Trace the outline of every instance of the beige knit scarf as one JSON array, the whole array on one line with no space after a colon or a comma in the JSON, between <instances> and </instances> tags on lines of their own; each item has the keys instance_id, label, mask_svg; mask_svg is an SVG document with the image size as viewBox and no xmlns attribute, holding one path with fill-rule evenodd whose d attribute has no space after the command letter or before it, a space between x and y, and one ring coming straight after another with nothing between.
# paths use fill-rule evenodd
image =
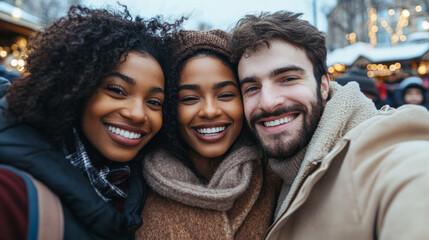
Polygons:
<instances>
[{"instance_id":1,"label":"beige knit scarf","mask_svg":"<svg viewBox=\"0 0 429 240\"><path fill-rule=\"evenodd\" d=\"M245 192L249 185L253 169L253 165L261 158L261 154L257 147L251 146L238 145L229 153L218 167L208 184L203 184L199 178L187 167L177 159L165 151L161 150L147 155L144 160L143 172L149 186L155 191L161 195L187 205L192 206L220 211L227 211L232 207L236 199Z\"/></svg>"},{"instance_id":2,"label":"beige knit scarf","mask_svg":"<svg viewBox=\"0 0 429 240\"><path fill-rule=\"evenodd\" d=\"M269 163L271 167L283 180L283 186L278 201L275 215L276 219L285 211L291 199L293 194L298 188L308 175L313 165L324 158L328 154L347 132L354 128L360 123L376 115L377 111L372 101L364 96L360 91L358 84L353 81L342 87L335 82L331 82L330 87L329 98L318 126L309 144L295 156L289 159L279 160L270 159Z\"/></svg>"}]
</instances>

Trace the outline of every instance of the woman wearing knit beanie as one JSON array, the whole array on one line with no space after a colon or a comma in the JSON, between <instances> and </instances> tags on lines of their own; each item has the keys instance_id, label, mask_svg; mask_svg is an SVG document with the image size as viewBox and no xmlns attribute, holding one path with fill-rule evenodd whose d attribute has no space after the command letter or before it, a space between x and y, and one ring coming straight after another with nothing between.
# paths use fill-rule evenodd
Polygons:
<instances>
[{"instance_id":1,"label":"woman wearing knit beanie","mask_svg":"<svg viewBox=\"0 0 429 240\"><path fill-rule=\"evenodd\" d=\"M165 86L170 92L170 105L164 106L168 113L165 120L168 138L165 147L145 156L143 171L150 189L142 216L144 224L137 232L136 239L263 239L272 219L280 184L278 179L269 171L265 172L265 165L260 151L243 122L243 108L235 69L229 61L230 51L228 47L228 34L220 30L210 31L181 31L174 41L173 65L170 76L172 86Z\"/></svg>"}]
</instances>

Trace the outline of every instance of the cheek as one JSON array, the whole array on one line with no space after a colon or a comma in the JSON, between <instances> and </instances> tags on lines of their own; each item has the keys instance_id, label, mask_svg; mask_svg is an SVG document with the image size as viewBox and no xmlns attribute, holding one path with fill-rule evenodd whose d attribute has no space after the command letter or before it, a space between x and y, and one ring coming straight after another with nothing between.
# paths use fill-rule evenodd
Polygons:
<instances>
[{"instance_id":1,"label":"cheek","mask_svg":"<svg viewBox=\"0 0 429 240\"><path fill-rule=\"evenodd\" d=\"M102 105L102 100L100 103L99 98L98 99L95 95L93 98L89 99L83 110L81 117L81 122L83 130L84 129L91 129L90 125L94 124L96 120L96 118L102 115L101 111L107 107Z\"/></svg>"},{"instance_id":2,"label":"cheek","mask_svg":"<svg viewBox=\"0 0 429 240\"><path fill-rule=\"evenodd\" d=\"M243 100L244 110L244 114L247 121L249 121L250 117L254 111L257 107L257 103L251 98L244 98Z\"/></svg>"},{"instance_id":3,"label":"cheek","mask_svg":"<svg viewBox=\"0 0 429 240\"><path fill-rule=\"evenodd\" d=\"M315 101L316 98L317 100L317 88L315 85L314 88L309 87L305 86L307 87L297 87L293 89L290 89L288 92L289 99L295 102L300 103L306 105L306 103Z\"/></svg>"},{"instance_id":4,"label":"cheek","mask_svg":"<svg viewBox=\"0 0 429 240\"><path fill-rule=\"evenodd\" d=\"M243 102L242 104L241 99L239 99L233 102L232 103L229 111L233 119L238 122L242 122L243 120Z\"/></svg>"},{"instance_id":5,"label":"cheek","mask_svg":"<svg viewBox=\"0 0 429 240\"><path fill-rule=\"evenodd\" d=\"M188 124L192 118L192 112L190 107L188 106L178 106L177 113L177 118L180 130L185 129Z\"/></svg>"},{"instance_id":6,"label":"cheek","mask_svg":"<svg viewBox=\"0 0 429 240\"><path fill-rule=\"evenodd\" d=\"M155 133L156 133L161 129L163 121L162 115L162 111L155 111L157 112L153 112L151 115L152 128L154 132Z\"/></svg>"}]
</instances>

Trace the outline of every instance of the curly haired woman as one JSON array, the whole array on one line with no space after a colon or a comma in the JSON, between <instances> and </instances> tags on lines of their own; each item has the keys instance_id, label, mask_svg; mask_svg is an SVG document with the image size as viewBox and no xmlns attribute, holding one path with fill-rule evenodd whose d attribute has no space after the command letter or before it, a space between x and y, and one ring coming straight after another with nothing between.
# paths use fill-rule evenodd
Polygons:
<instances>
[{"instance_id":1,"label":"curly haired woman","mask_svg":"<svg viewBox=\"0 0 429 240\"><path fill-rule=\"evenodd\" d=\"M164 70L168 54L165 44L165 36L179 25L164 23L159 17L147 20L138 17L133 19L125 7L124 12L117 13L106 10L93 10L78 6L71 8L67 15L59 20L32 39L28 59L28 76L14 82L1 102L0 143L0 209L2 239L21 239L32 236L56 238L42 231L37 232L37 214L42 215L51 210L36 209L36 220L33 219L34 209L32 205L32 185L27 184L28 177L22 171L29 173L36 185L48 186L47 196L61 201L60 208L64 221L64 233L57 238L71 239L134 239L134 232L142 223L140 216L146 197L146 188L141 173L141 162L133 160L140 157L151 139L152 147L156 146L156 135L161 128L164 97Z\"/></svg>"}]
</instances>

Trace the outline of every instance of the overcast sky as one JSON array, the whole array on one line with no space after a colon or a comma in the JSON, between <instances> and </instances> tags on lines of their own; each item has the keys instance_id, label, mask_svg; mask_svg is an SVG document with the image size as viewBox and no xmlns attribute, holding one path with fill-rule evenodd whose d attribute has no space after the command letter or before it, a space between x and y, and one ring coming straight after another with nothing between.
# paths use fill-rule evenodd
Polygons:
<instances>
[{"instance_id":1,"label":"overcast sky","mask_svg":"<svg viewBox=\"0 0 429 240\"><path fill-rule=\"evenodd\" d=\"M231 29L240 18L247 14L251 14L258 13L262 11L271 11L286 10L294 12L303 12L303 19L308 20L310 23L315 24L313 16L313 0L252 0L119 0L119 2L127 6L133 16L138 15L145 17L151 17L157 15L163 15L166 20L174 20L183 15L190 16L184 27L188 29L197 29L200 22L202 22L214 28L222 29L227 31ZM327 22L325 16L329 11L336 4L336 0L315 0L317 3L317 19L316 26L322 31L327 31ZM118 0L83 0L82 4L92 7L105 7L109 6L116 9L119 8L117 4Z\"/></svg>"}]
</instances>

